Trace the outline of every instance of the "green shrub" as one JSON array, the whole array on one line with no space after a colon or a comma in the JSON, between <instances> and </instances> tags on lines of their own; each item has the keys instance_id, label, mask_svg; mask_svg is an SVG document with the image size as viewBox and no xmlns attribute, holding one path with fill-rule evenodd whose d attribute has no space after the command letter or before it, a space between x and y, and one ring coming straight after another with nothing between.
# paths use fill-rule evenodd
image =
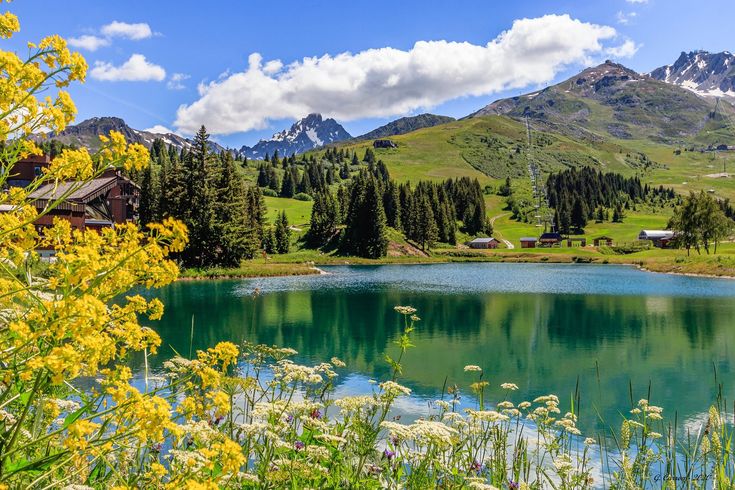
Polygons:
<instances>
[{"instance_id":1,"label":"green shrub","mask_svg":"<svg viewBox=\"0 0 735 490\"><path fill-rule=\"evenodd\" d=\"M313 199L311 195L301 192L303 193L298 193L292 197L295 199L301 201L312 201Z\"/></svg>"}]
</instances>

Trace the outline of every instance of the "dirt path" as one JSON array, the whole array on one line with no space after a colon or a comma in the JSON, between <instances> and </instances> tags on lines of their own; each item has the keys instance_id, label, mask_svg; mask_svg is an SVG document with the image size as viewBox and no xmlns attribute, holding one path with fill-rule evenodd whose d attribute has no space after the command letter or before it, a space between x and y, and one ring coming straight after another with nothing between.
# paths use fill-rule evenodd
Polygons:
<instances>
[{"instance_id":1,"label":"dirt path","mask_svg":"<svg viewBox=\"0 0 735 490\"><path fill-rule=\"evenodd\" d=\"M506 245L507 249L513 249L515 248L514 244L507 240L502 237L502 233L498 232L500 231L495 231L494 226L495 220L502 217L510 213L504 213L493 217L489 220L491 225L492 225L495 232L496 237Z\"/></svg>"}]
</instances>

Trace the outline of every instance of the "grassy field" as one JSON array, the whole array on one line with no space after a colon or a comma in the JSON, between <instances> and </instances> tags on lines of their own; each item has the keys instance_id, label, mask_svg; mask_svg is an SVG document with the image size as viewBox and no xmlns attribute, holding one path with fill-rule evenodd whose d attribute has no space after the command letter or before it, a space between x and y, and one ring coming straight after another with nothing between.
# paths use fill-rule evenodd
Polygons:
<instances>
[{"instance_id":1,"label":"grassy field","mask_svg":"<svg viewBox=\"0 0 735 490\"><path fill-rule=\"evenodd\" d=\"M310 201L304 201L288 198L273 197L265 196L265 201L267 209L267 218L273 224L278 214L285 210L290 224L297 227L307 225L310 220L311 210L313 203Z\"/></svg>"}]
</instances>

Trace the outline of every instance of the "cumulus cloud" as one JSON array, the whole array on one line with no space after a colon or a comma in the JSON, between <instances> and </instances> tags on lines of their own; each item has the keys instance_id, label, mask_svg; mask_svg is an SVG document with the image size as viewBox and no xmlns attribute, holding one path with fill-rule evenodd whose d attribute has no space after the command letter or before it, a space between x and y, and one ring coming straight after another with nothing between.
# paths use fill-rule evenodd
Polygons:
<instances>
[{"instance_id":1,"label":"cumulus cloud","mask_svg":"<svg viewBox=\"0 0 735 490\"><path fill-rule=\"evenodd\" d=\"M181 90L185 88L184 81L190 78L190 75L182 73L173 73L170 77L167 83L167 88L174 90Z\"/></svg>"},{"instance_id":2,"label":"cumulus cloud","mask_svg":"<svg viewBox=\"0 0 735 490\"><path fill-rule=\"evenodd\" d=\"M285 65L279 60L264 61L259 53L249 55L247 70L198 86L200 99L178 108L175 126L186 133L193 133L203 124L213 134L228 134L266 127L269 120L301 117L312 112L318 112L344 120L372 117L388 117L434 106L457 97L486 95L505 90L550 82L562 70L570 64L591 62L590 57L605 53L604 42L614 38L617 32L612 27L582 22L565 15L549 15L539 18L515 20L511 28L484 45L474 45L467 42L420 41L407 51L391 48L368 49L360 52L310 57Z\"/></svg>"},{"instance_id":3,"label":"cumulus cloud","mask_svg":"<svg viewBox=\"0 0 735 490\"><path fill-rule=\"evenodd\" d=\"M606 51L611 57L616 58L628 58L634 56L641 46L637 44L631 40L626 40L624 43L618 46L611 47L606 49Z\"/></svg>"},{"instance_id":4,"label":"cumulus cloud","mask_svg":"<svg viewBox=\"0 0 735 490\"><path fill-rule=\"evenodd\" d=\"M635 4L646 4L650 1L648 0L625 0L628 2L626 3Z\"/></svg>"},{"instance_id":5,"label":"cumulus cloud","mask_svg":"<svg viewBox=\"0 0 735 490\"><path fill-rule=\"evenodd\" d=\"M118 21L114 21L109 24L105 25L101 28L101 33L108 37L118 37L133 40L141 40L151 37L153 33L150 27L147 23L127 23Z\"/></svg>"},{"instance_id":6,"label":"cumulus cloud","mask_svg":"<svg viewBox=\"0 0 735 490\"><path fill-rule=\"evenodd\" d=\"M68 41L69 45L76 48L88 50L93 52L102 47L109 46L111 41L109 39L96 36L92 35L81 35L83 36L69 38Z\"/></svg>"},{"instance_id":7,"label":"cumulus cloud","mask_svg":"<svg viewBox=\"0 0 735 490\"><path fill-rule=\"evenodd\" d=\"M152 127L145 129L144 131L156 134L175 134L175 131L174 131L170 129L165 126L158 124L160 125L155 125Z\"/></svg>"},{"instance_id":8,"label":"cumulus cloud","mask_svg":"<svg viewBox=\"0 0 735 490\"><path fill-rule=\"evenodd\" d=\"M164 69L160 66L147 61L144 55L140 54L134 54L125 62L119 66L115 66L108 62L96 62L90 73L93 78L102 81L161 81L165 79L166 73Z\"/></svg>"}]
</instances>

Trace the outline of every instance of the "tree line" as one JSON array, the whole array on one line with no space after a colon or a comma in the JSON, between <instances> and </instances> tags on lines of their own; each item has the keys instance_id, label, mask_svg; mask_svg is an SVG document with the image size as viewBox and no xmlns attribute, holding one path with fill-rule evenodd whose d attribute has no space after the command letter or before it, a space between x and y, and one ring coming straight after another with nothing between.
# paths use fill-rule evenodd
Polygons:
<instances>
[{"instance_id":1,"label":"tree line","mask_svg":"<svg viewBox=\"0 0 735 490\"><path fill-rule=\"evenodd\" d=\"M333 246L343 254L372 258L386 256L388 249L388 227L398 231L425 251L439 242L456 244L457 219L462 221L464 231L473 235L491 230L486 219L483 193L477 180L464 177L456 180L450 179L440 183L421 181L414 187L409 183L397 183L391 179L386 165L380 160L368 163L367 168L363 168L347 183L340 185L335 196L329 191L315 194L310 223L310 229L306 236L307 245L313 247Z\"/></svg>"},{"instance_id":2,"label":"tree line","mask_svg":"<svg viewBox=\"0 0 735 490\"><path fill-rule=\"evenodd\" d=\"M550 174L546 183L546 189L549 206L554 210L555 220L559 232L566 234L573 232L581 233L589 220L622 222L625 216L625 210L638 203L654 199L658 202L666 202L675 199L676 195L672 189L654 188L642 184L639 177L626 177L620 174L611 172L605 173L590 167L568 169L558 173Z\"/></svg>"}]
</instances>

